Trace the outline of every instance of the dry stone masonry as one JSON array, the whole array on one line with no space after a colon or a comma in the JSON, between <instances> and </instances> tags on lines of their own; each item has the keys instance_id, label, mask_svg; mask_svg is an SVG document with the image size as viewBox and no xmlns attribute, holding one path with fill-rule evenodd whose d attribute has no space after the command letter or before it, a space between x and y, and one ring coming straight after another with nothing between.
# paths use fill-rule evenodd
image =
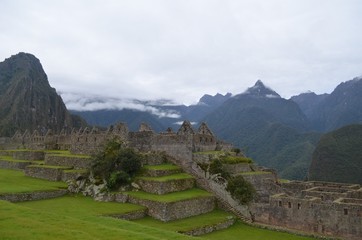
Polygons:
<instances>
[{"instance_id":1,"label":"dry stone masonry","mask_svg":"<svg viewBox=\"0 0 362 240\"><path fill-rule=\"evenodd\" d=\"M277 177L275 171L247 163L235 164L225 164L223 168L233 175L241 175L255 186L259 198L248 206L240 205L225 189L226 183L217 176L212 175L199 166L211 160L209 154L195 154L195 152L221 150L228 151L232 149L232 145L217 139L204 122L196 131L189 122L185 121L177 132L173 132L170 128L161 133L156 133L146 124L142 124L138 132L130 132L125 124L121 123L110 127L105 131L101 131L95 128L74 129L70 130L64 129L58 135L48 131L44 136L35 131L31 134L27 131L23 133L18 132L11 138L1 138L0 147L4 156L12 156L15 160L0 159L0 167L25 169L26 175L57 181L77 178L87 173L91 161L79 153L89 155L101 148L105 142L115 138L144 153L154 153L161 152L166 153L168 159L163 158L164 154L146 154L145 165L159 165L169 161L175 164L175 168L161 169L146 167L143 176L138 178L135 183L144 194L139 195L132 193L119 192L103 196L103 200L122 202L130 202L145 206L148 215L163 221L170 221L205 213L213 210L216 205L233 212L239 217L247 221L303 231L326 236L340 237L353 240L362 239L362 187L357 184L346 184L319 182L301 182L297 181L281 182ZM147 194L160 195L166 195L181 191L188 191L196 186L203 188L213 195L168 202L164 201L156 201L151 198L146 198ZM43 152L50 149L67 150L79 156L67 157ZM169 181L161 177L182 174L186 172L190 177L176 177ZM18 199L35 199L39 197L35 196L18 195ZM15 201L13 196L0 196L0 198ZM23 149L25 148L33 151L12 151L12 149ZM137 214L144 217L145 211ZM41 159L45 163L35 163Z\"/></svg>"}]
</instances>

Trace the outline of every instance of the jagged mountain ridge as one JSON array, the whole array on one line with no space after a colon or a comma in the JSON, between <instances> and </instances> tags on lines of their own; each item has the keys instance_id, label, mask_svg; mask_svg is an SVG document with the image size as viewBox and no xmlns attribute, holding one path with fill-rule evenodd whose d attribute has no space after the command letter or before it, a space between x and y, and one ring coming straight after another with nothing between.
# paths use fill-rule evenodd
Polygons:
<instances>
[{"instance_id":1,"label":"jagged mountain ridge","mask_svg":"<svg viewBox=\"0 0 362 240\"><path fill-rule=\"evenodd\" d=\"M266 87L259 79L254 86L224 102L221 106L204 118L214 132L218 134L221 138L231 142L244 151L258 163L261 165L274 168L278 170L282 177L302 179L305 177L310 162L308 158L312 153L319 136L318 134L307 134L306 132L311 128L308 120L295 102L281 98L278 93ZM298 146L298 151L295 150L294 146Z\"/></svg>"},{"instance_id":2,"label":"jagged mountain ridge","mask_svg":"<svg viewBox=\"0 0 362 240\"><path fill-rule=\"evenodd\" d=\"M316 95L315 93L303 94L292 97L291 100L295 101L306 115L310 121L314 130L322 132L332 131L346 125L356 123L362 123L362 77L358 77L342 83L337 86L331 94Z\"/></svg>"},{"instance_id":3,"label":"jagged mountain ridge","mask_svg":"<svg viewBox=\"0 0 362 240\"><path fill-rule=\"evenodd\" d=\"M71 128L81 126L86 123L77 116L73 116L69 114L60 96L56 93L55 89L50 86L46 75L39 60L33 55L26 53L20 53L10 57L0 64L0 136L12 136L18 130L23 131L28 130L32 131L37 129L41 134L50 129L58 133L64 126Z\"/></svg>"}]
</instances>

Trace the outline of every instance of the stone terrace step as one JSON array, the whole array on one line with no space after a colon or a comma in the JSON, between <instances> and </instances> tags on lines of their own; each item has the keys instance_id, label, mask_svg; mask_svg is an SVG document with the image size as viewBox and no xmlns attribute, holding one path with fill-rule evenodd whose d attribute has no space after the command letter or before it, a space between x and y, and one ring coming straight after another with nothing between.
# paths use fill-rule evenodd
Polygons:
<instances>
[{"instance_id":1,"label":"stone terrace step","mask_svg":"<svg viewBox=\"0 0 362 240\"><path fill-rule=\"evenodd\" d=\"M72 167L62 166L40 165L30 165L25 168L25 175L27 176L44 179L52 181L61 181L62 179L63 174L63 170L68 170L72 169Z\"/></svg>"},{"instance_id":2,"label":"stone terrace step","mask_svg":"<svg viewBox=\"0 0 362 240\"><path fill-rule=\"evenodd\" d=\"M137 177L135 181L140 186L142 190L149 193L158 194L166 194L168 193L182 191L193 188L195 185L195 179L191 175L184 173L177 173L179 174L174 174L166 176L158 177Z\"/></svg>"},{"instance_id":3,"label":"stone terrace step","mask_svg":"<svg viewBox=\"0 0 362 240\"><path fill-rule=\"evenodd\" d=\"M14 159L19 160L43 160L44 158L44 151L40 150L19 149L18 149L16 150L2 150L0 151L0 155L5 156L12 156Z\"/></svg>"},{"instance_id":4,"label":"stone terrace step","mask_svg":"<svg viewBox=\"0 0 362 240\"><path fill-rule=\"evenodd\" d=\"M235 223L236 218L231 214L221 210L213 210L211 212L187 218L168 222L164 222L154 219L150 217L146 217L142 219L135 220L136 223L142 224L153 227L169 230L188 235L197 236L203 235L215 231L225 229L229 227Z\"/></svg>"},{"instance_id":5,"label":"stone terrace step","mask_svg":"<svg viewBox=\"0 0 362 240\"><path fill-rule=\"evenodd\" d=\"M194 188L193 189L161 195L153 194L140 191L136 192L125 192L128 196L128 202L144 206L148 208L148 214L154 218L166 222L189 217L194 216L212 211L215 207L215 199L213 195L203 190Z\"/></svg>"},{"instance_id":6,"label":"stone terrace step","mask_svg":"<svg viewBox=\"0 0 362 240\"><path fill-rule=\"evenodd\" d=\"M146 165L142 168L143 174L144 176L155 177L160 177L169 175L182 172L182 170L179 166L171 164L163 164L159 165Z\"/></svg>"},{"instance_id":7,"label":"stone terrace step","mask_svg":"<svg viewBox=\"0 0 362 240\"><path fill-rule=\"evenodd\" d=\"M47 153L45 156L45 164L47 165L62 166L66 166L71 167L77 169L86 169L90 168L91 164L91 157L86 155L79 155L65 154Z\"/></svg>"},{"instance_id":8,"label":"stone terrace step","mask_svg":"<svg viewBox=\"0 0 362 240\"><path fill-rule=\"evenodd\" d=\"M88 176L89 172L89 170L85 169L64 169L62 175L61 179L64 183L65 182L69 180L75 180L79 178L79 177L86 178Z\"/></svg>"},{"instance_id":9,"label":"stone terrace step","mask_svg":"<svg viewBox=\"0 0 362 240\"><path fill-rule=\"evenodd\" d=\"M0 156L0 168L10 169L21 170L25 169L27 166L32 164L34 162L25 160L4 159L3 156Z\"/></svg>"}]
</instances>

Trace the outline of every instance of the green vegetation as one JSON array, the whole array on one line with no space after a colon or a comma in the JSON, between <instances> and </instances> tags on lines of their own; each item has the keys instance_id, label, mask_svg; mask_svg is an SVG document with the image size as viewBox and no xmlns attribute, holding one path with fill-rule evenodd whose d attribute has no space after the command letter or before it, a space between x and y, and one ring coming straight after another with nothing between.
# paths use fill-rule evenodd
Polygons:
<instances>
[{"instance_id":1,"label":"green vegetation","mask_svg":"<svg viewBox=\"0 0 362 240\"><path fill-rule=\"evenodd\" d=\"M40 191L55 190L61 188L65 188L68 186L62 182L52 182L40 179L33 178L25 176L22 171L11 170L5 169L0 169L0 193L22 193L27 192Z\"/></svg>"},{"instance_id":2,"label":"green vegetation","mask_svg":"<svg viewBox=\"0 0 362 240\"><path fill-rule=\"evenodd\" d=\"M247 158L242 156L235 156L227 155L225 156L221 156L220 159L222 163L226 164L230 164L247 163L251 163L253 162L251 158Z\"/></svg>"},{"instance_id":3,"label":"green vegetation","mask_svg":"<svg viewBox=\"0 0 362 240\"><path fill-rule=\"evenodd\" d=\"M8 156L0 156L0 161L4 160L3 161L18 162L32 162L29 160L19 160L12 158L14 157Z\"/></svg>"},{"instance_id":4,"label":"green vegetation","mask_svg":"<svg viewBox=\"0 0 362 240\"><path fill-rule=\"evenodd\" d=\"M140 209L140 207L116 203L106 203L96 202L91 199L80 197L66 197L63 198L14 204L3 201L0 201L0 212L5 214L0 214L0 235L2 239L27 239L31 240L68 239L109 239L113 240L124 239L141 240L148 239L152 240L163 239L195 239L190 237L179 234L173 232L140 225L132 222L103 216L102 215L125 212Z\"/></svg>"},{"instance_id":5,"label":"green vegetation","mask_svg":"<svg viewBox=\"0 0 362 240\"><path fill-rule=\"evenodd\" d=\"M337 182L356 183L362 184L362 139L362 125L350 125L326 134L322 136L315 150L309 172L309 179L312 180Z\"/></svg>"},{"instance_id":6,"label":"green vegetation","mask_svg":"<svg viewBox=\"0 0 362 240\"><path fill-rule=\"evenodd\" d=\"M153 239L200 239L179 234L173 231L186 231L193 227L211 225L229 218L230 214L218 210L202 215L165 223L153 219L149 217L132 222L114 218L109 216L144 210L142 206L112 202L97 202L90 198L79 195L74 195L45 200L24 202L15 204L0 200L0 239L27 239L31 240L74 239L130 239L134 240ZM53 182L27 177L20 171L0 169L0 188L1 192L24 192L43 190L52 190L66 185L60 182ZM202 236L203 239L238 239L242 236L249 240L271 239L290 240L288 239L306 240L312 238L301 237L288 234L251 227L241 223L237 223L231 228ZM166 200L181 199L180 195L185 199L196 196L209 196L210 194L197 188L189 191L184 191L179 194L167 194ZM132 192L136 195L140 192Z\"/></svg>"},{"instance_id":7,"label":"green vegetation","mask_svg":"<svg viewBox=\"0 0 362 240\"><path fill-rule=\"evenodd\" d=\"M163 164L159 165L147 165L143 166L143 169L150 170L176 170L180 169L180 167L176 165L170 164Z\"/></svg>"},{"instance_id":8,"label":"green vegetation","mask_svg":"<svg viewBox=\"0 0 362 240\"><path fill-rule=\"evenodd\" d=\"M134 220L134 222L144 225L172 231L179 232L184 232L189 231L196 228L206 226L211 226L218 223L223 222L234 217L228 213L224 211L218 210L214 210L214 211L204 214L196 216L169 222L164 222L154 219L150 217L146 217L138 220Z\"/></svg>"},{"instance_id":9,"label":"green vegetation","mask_svg":"<svg viewBox=\"0 0 362 240\"><path fill-rule=\"evenodd\" d=\"M162 202L173 202L190 199L195 198L209 197L213 195L203 190L195 188L188 190L161 195L153 194L140 191L136 192L127 192L125 193L129 195L140 199L145 199L153 201Z\"/></svg>"},{"instance_id":10,"label":"green vegetation","mask_svg":"<svg viewBox=\"0 0 362 240\"><path fill-rule=\"evenodd\" d=\"M114 190L118 188L119 186L129 184L131 180L140 169L141 165L142 154L136 153L134 149L124 147L122 143L116 140L110 140L106 145L104 149L95 155L93 160L91 169L96 177L106 180L108 189Z\"/></svg>"},{"instance_id":11,"label":"green vegetation","mask_svg":"<svg viewBox=\"0 0 362 240\"><path fill-rule=\"evenodd\" d=\"M190 175L185 173L177 173L179 174L175 174L159 177L137 177L137 179L148 180L152 181L165 182L174 180L187 179L194 178Z\"/></svg>"},{"instance_id":12,"label":"green vegetation","mask_svg":"<svg viewBox=\"0 0 362 240\"><path fill-rule=\"evenodd\" d=\"M141 210L145 210L145 207L137 205L125 203L109 202L102 202L93 200L91 197L85 197L79 194L80 195L73 195L50 199L38 201L32 201L16 203L19 205L24 206L35 209L45 211L50 211L54 213L58 214L62 213L67 215L73 217L85 218L89 216L111 215L116 214L122 214Z\"/></svg>"},{"instance_id":13,"label":"green vegetation","mask_svg":"<svg viewBox=\"0 0 362 240\"><path fill-rule=\"evenodd\" d=\"M241 176L240 175L232 178L228 180L227 186L226 189L231 194L233 198L238 200L241 204L247 204L252 201L255 197L256 195L256 191L253 186L252 184L247 181Z\"/></svg>"},{"instance_id":14,"label":"green vegetation","mask_svg":"<svg viewBox=\"0 0 362 240\"><path fill-rule=\"evenodd\" d=\"M68 173L86 173L89 171L86 169L69 169L67 170L63 170L63 172Z\"/></svg>"},{"instance_id":15,"label":"green vegetation","mask_svg":"<svg viewBox=\"0 0 362 240\"><path fill-rule=\"evenodd\" d=\"M216 240L226 239L229 240L238 240L242 239L253 240L265 240L263 239L272 240L310 240L315 238L299 236L287 233L274 231L263 229L258 228L247 225L238 221L237 223L230 227L226 229L207 234L201 237L205 239Z\"/></svg>"},{"instance_id":16,"label":"green vegetation","mask_svg":"<svg viewBox=\"0 0 362 240\"><path fill-rule=\"evenodd\" d=\"M223 164L219 159L215 159L210 163L209 168L209 172L212 174L220 174L222 178L229 179L231 177L229 173L225 170L224 169ZM205 167L204 165L203 170ZM206 168L207 170L207 167Z\"/></svg>"},{"instance_id":17,"label":"green vegetation","mask_svg":"<svg viewBox=\"0 0 362 240\"><path fill-rule=\"evenodd\" d=\"M257 175L266 174L270 174L270 172L262 171L251 171L247 172L243 172L239 174L242 175L246 175L244 176L251 175Z\"/></svg>"},{"instance_id":18,"label":"green vegetation","mask_svg":"<svg viewBox=\"0 0 362 240\"><path fill-rule=\"evenodd\" d=\"M202 152L194 152L194 154L207 155L220 155L226 153L223 151L204 151Z\"/></svg>"},{"instance_id":19,"label":"green vegetation","mask_svg":"<svg viewBox=\"0 0 362 240\"><path fill-rule=\"evenodd\" d=\"M29 165L28 168L44 168L59 169L67 169L69 170L73 168L73 167L64 166L48 165Z\"/></svg>"}]
</instances>

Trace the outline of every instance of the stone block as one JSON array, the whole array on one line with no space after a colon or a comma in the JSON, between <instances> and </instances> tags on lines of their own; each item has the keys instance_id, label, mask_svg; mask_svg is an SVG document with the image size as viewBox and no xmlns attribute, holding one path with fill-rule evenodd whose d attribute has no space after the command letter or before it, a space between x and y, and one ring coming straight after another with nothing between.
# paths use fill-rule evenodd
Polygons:
<instances>
[{"instance_id":1,"label":"stone block","mask_svg":"<svg viewBox=\"0 0 362 240\"><path fill-rule=\"evenodd\" d=\"M193 178L179 179L175 179L167 181L160 181L148 179L146 180L141 178L136 180L137 184L140 185L141 189L146 192L156 194L165 194L173 192L181 191L193 188L195 184L195 180Z\"/></svg>"},{"instance_id":2,"label":"stone block","mask_svg":"<svg viewBox=\"0 0 362 240\"><path fill-rule=\"evenodd\" d=\"M166 222L185 218L198 215L212 211L215 207L215 198L212 196L194 198L180 201L170 202L161 202L150 200L144 199L140 199L133 196L129 196L129 202L135 204L144 206L148 208L148 215L156 219Z\"/></svg>"}]
</instances>

